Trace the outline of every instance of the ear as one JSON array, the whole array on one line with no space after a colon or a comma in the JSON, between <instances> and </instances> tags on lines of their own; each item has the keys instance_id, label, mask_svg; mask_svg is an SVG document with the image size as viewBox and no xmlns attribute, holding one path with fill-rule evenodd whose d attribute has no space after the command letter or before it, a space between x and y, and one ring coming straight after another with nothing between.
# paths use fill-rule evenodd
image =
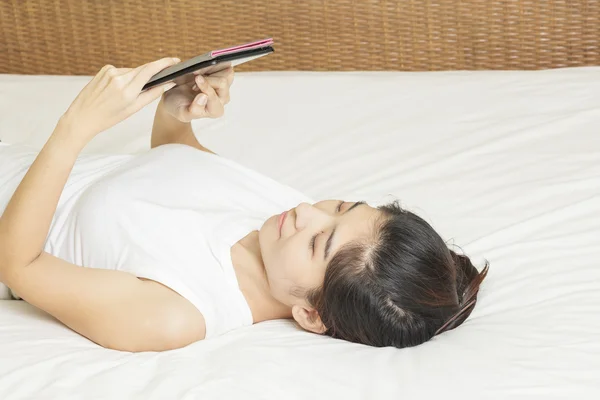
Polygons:
<instances>
[{"instance_id":1,"label":"ear","mask_svg":"<svg viewBox=\"0 0 600 400\"><path fill-rule=\"evenodd\" d=\"M319 334L323 334L326 330L326 328L322 322L320 317L318 313L315 309L309 307L305 307L301 305L292 305L292 315L295 321L305 330L315 333Z\"/></svg>"}]
</instances>

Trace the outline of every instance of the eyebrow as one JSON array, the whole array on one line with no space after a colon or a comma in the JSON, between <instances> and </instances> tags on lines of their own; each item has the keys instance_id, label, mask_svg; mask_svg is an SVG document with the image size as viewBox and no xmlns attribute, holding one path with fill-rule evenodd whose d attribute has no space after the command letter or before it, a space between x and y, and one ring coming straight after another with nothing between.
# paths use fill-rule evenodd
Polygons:
<instances>
[{"instance_id":1,"label":"eyebrow","mask_svg":"<svg viewBox=\"0 0 600 400\"><path fill-rule=\"evenodd\" d=\"M333 238L337 228L337 224L332 230L330 235L327 240L326 243L324 251L324 260L326 260L329 256L329 254L333 240ZM345 211L344 210L343 215L347 214L349 212L358 206L366 203L363 201L358 201Z\"/></svg>"}]
</instances>

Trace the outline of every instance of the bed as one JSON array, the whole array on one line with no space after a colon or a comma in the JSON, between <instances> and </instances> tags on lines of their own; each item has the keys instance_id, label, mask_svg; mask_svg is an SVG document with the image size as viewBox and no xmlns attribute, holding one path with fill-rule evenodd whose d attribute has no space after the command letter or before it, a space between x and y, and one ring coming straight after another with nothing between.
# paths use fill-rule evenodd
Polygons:
<instances>
[{"instance_id":1,"label":"bed","mask_svg":"<svg viewBox=\"0 0 600 400\"><path fill-rule=\"evenodd\" d=\"M566 1L544 2L546 9L526 1L408 2L412 22L428 15L441 18L439 26L449 29L448 20L461 26L451 47L463 50L463 58L445 55L461 53L442 46L438 62L424 58L436 39L409 53L387 51L388 56L356 71L342 71L331 58L318 65L327 71L292 71L294 44L287 41L295 28L273 25L281 37L281 58L274 54L237 73L224 118L193 122L200 142L214 151L298 189L316 199L335 198L366 201L376 206L396 199L431 223L451 245L460 246L480 268L487 259L491 266L474 311L463 325L413 349L373 348L305 333L288 320L265 322L171 352L135 354L102 349L23 301L0 301L0 398L221 399L383 399L446 398L469 399L591 399L600 398L600 71L598 55L600 36L589 23L600 15L597 2L574 2L576 10L564 8ZM59 117L93 73L89 64L98 61L105 42L80 48L86 61L69 62L58 54L48 66L37 56L24 73L15 66L27 47L32 55L57 44L3 31L10 49L0 57L0 141L41 147ZM467 57L467 43L478 30L491 29L499 24L463 26L465 21L499 14L533 30L545 26L562 27L580 35L563 33L570 44L550 52L547 42L530 42L532 51L511 52L512 41L499 42L500 50ZM148 149L155 103L94 139L83 151L91 153L137 153ZM2 6L2 19L15 16L19 27L28 26L38 13L64 29L89 29L52 7L27 2ZM271 3L272 8L287 15L304 6L318 20L318 7L333 7L333 2ZM381 11L396 10L391 2L372 2L375 11L358 19L368 28L375 18L394 19ZM120 62L138 62L117 39L116 50L106 52ZM410 22L392 41L401 50L418 23ZM87 8L71 10L84 21L95 12L110 21L109 10ZM121 14L133 21L140 16L142 2L130 1ZM238 6L252 16L266 12L263 6L244 0ZM433 7L462 7L471 3L470 13L444 13ZM319 25L326 38L313 46L330 47L335 33ZM343 12L366 6L359 2L339 2ZM171 2L165 13L172 17L182 2ZM44 27L27 31L40 37L52 33ZM249 17L251 29L260 29L264 21ZM131 26L122 22L108 29L113 33ZM448 43L448 31L441 30L439 43ZM185 52L176 39L170 48ZM397 69L388 65L395 53ZM297 24L310 24L305 15ZM52 11L65 17L51 19ZM521 39L532 33L523 29ZM217 42L217 33L207 40Z\"/></svg>"}]
</instances>

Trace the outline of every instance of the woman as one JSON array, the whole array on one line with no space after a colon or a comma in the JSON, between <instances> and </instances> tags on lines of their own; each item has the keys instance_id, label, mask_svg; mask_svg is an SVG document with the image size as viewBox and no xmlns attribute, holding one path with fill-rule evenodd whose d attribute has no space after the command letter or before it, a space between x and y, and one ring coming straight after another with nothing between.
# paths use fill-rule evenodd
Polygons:
<instances>
[{"instance_id":1,"label":"woman","mask_svg":"<svg viewBox=\"0 0 600 400\"><path fill-rule=\"evenodd\" d=\"M394 203L374 208L364 203L330 200L315 202L298 192L215 154L198 143L190 126L191 119L222 116L233 78L231 69L196 78L193 84L176 86L171 83L140 92L151 76L180 60L165 58L133 69L104 66L76 97L39 153L3 144L0 150L2 216L0 220L0 281L25 300L52 315L78 333L107 348L129 351L158 351L178 348L247 325L277 318L293 318L304 330L375 346L414 346L463 323L474 307L479 287L487 272L487 265L480 274L467 257L449 250L440 236L421 218ZM154 120L150 151L139 155L108 156L78 155L92 137L125 119L161 96Z\"/></svg>"}]
</instances>

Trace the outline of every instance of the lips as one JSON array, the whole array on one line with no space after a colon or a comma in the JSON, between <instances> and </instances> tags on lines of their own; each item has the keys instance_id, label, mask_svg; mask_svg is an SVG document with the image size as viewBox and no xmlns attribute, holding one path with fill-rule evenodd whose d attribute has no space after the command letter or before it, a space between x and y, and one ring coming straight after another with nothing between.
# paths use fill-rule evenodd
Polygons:
<instances>
[{"instance_id":1,"label":"lips","mask_svg":"<svg viewBox=\"0 0 600 400\"><path fill-rule=\"evenodd\" d=\"M281 238L281 230L286 217L288 212L286 211L284 211L284 212L280 214L278 221L278 225L279 235Z\"/></svg>"}]
</instances>

